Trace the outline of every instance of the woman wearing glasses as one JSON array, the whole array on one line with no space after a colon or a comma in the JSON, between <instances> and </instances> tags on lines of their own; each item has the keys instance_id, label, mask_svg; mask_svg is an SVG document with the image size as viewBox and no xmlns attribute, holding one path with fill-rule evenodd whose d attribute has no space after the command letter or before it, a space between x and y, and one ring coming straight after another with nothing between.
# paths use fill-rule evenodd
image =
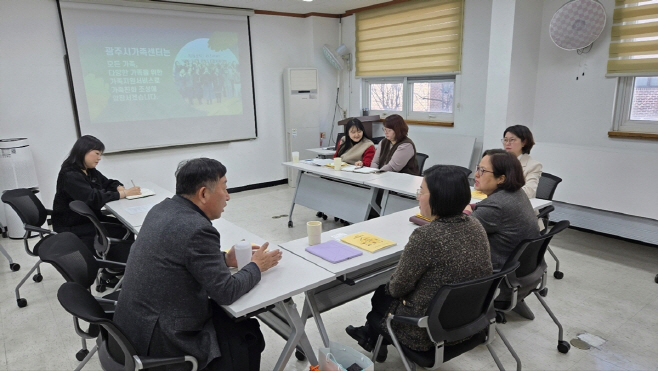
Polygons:
<instances>
[{"instance_id":1,"label":"woman wearing glasses","mask_svg":"<svg viewBox=\"0 0 658 371\"><path fill-rule=\"evenodd\" d=\"M394 114L385 118L383 122L385 138L380 142L370 166L381 170L412 174L413 175L420 175L418 165L416 158L416 149L414 143L407 137L408 127L404 120L400 115Z\"/></svg>"},{"instance_id":2,"label":"woman wearing glasses","mask_svg":"<svg viewBox=\"0 0 658 371\"><path fill-rule=\"evenodd\" d=\"M435 165L425 171L421 186L417 193L421 215L433 221L428 224L417 228L411 235L403 251L398 264L388 283L379 287L371 298L372 310L368 313L366 325L359 327L348 326L345 331L367 351L372 351L379 335L387 332L385 318L388 313L405 316L424 316L434 296L442 285L458 283L483 277L492 274L492 266L486 232L475 219L463 214L463 210L470 200L470 191L466 175L458 167L446 165ZM398 340L404 345L416 351L427 351L435 347L425 329L396 322L393 327ZM376 358L378 362L383 362L387 357L386 340Z\"/></svg>"},{"instance_id":3,"label":"woman wearing glasses","mask_svg":"<svg viewBox=\"0 0 658 371\"><path fill-rule=\"evenodd\" d=\"M342 138L338 146L334 157L341 157L342 161L351 164L358 166L370 167L375 152L375 148L373 143L365 133L365 129L361 121L355 118L351 118L345 126L345 134Z\"/></svg>"},{"instance_id":4,"label":"woman wearing glasses","mask_svg":"<svg viewBox=\"0 0 658 371\"><path fill-rule=\"evenodd\" d=\"M526 126L520 125L515 125L507 128L504 132L504 138L500 140L503 143L505 150L517 156L522 166L525 184L522 188L528 198L535 198L538 184L542 171L542 164L538 162L530 157L530 152L535 143L531 131Z\"/></svg>"},{"instance_id":5,"label":"woman wearing glasses","mask_svg":"<svg viewBox=\"0 0 658 371\"><path fill-rule=\"evenodd\" d=\"M525 183L521 162L511 153L501 149L486 150L476 170L474 188L487 195L487 198L478 203L473 207L471 215L480 221L487 233L491 251L491 258L494 270L500 270L511 253L523 239L539 237L539 228L533 208L522 188ZM471 212L471 207L467 206L465 210L467 214Z\"/></svg>"}]
</instances>

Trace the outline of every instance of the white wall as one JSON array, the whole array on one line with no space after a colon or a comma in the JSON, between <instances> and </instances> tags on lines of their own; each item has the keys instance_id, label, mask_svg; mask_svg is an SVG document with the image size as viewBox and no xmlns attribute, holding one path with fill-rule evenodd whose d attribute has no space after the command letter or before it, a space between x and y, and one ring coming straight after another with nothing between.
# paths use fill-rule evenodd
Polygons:
<instances>
[{"instance_id":1,"label":"white wall","mask_svg":"<svg viewBox=\"0 0 658 371\"><path fill-rule=\"evenodd\" d=\"M285 130L283 121L282 74L285 67L309 67L319 63L317 42L338 41L338 19L321 20L261 15L251 17L252 48L258 131L258 138L254 140L163 149L104 156L99 168L106 175L124 182L146 180L152 181L173 191L175 182L173 173L179 161L193 157L206 156L221 160L228 168L229 188L283 179L287 176L281 163L285 158ZM76 139L76 134L63 59L64 50L55 1L33 0L1 0L0 5L0 89L0 138L28 137L36 164L43 202L48 208L52 203L58 169ZM336 78L319 66L321 90L329 92L335 91ZM336 98L322 96L323 104Z\"/></svg>"},{"instance_id":2,"label":"white wall","mask_svg":"<svg viewBox=\"0 0 658 371\"><path fill-rule=\"evenodd\" d=\"M652 192L658 182L658 143L654 141L607 138L607 132L611 129L617 78L605 78L614 0L602 0L607 13L607 25L589 53L580 55L573 51L564 51L553 44L548 33L551 18L562 2L544 1L535 99L533 131L538 145L531 151L533 156L544 164L544 171L560 176L564 180L557 189L555 199L564 202L632 215L658 219L658 204L652 198Z\"/></svg>"}]
</instances>

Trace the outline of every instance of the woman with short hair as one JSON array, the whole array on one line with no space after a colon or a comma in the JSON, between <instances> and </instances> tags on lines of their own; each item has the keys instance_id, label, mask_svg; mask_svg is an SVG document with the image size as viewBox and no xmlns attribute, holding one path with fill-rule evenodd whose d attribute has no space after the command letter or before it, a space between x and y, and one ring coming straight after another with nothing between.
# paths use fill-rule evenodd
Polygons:
<instances>
[{"instance_id":1,"label":"woman with short hair","mask_svg":"<svg viewBox=\"0 0 658 371\"><path fill-rule=\"evenodd\" d=\"M472 197L466 175L459 167L447 165L435 165L425 171L423 180L417 194L421 214L432 222L415 229L402 253L397 267L388 283L379 287L371 299L373 309L367 316L368 321L365 326L358 327L348 326L345 331L367 351L372 351L379 335L387 333L385 318L388 313L405 316L424 316L434 296L441 286L448 284L455 284L487 276L492 273L492 267L487 234L478 221L462 212ZM418 351L426 351L433 348L434 344L429 337L426 330L405 323L392 323L396 336L401 344ZM383 362L387 356L386 342L384 342L377 356L377 362Z\"/></svg>"},{"instance_id":2,"label":"woman with short hair","mask_svg":"<svg viewBox=\"0 0 658 371\"><path fill-rule=\"evenodd\" d=\"M539 180L542 172L542 164L531 157L530 152L535 143L532 133L525 125L513 125L504 130L504 137L501 141L506 151L511 153L519 159L523 170L523 174L525 181L525 185L521 188L526 194L528 198L535 198Z\"/></svg>"},{"instance_id":3,"label":"woman with short hair","mask_svg":"<svg viewBox=\"0 0 658 371\"><path fill-rule=\"evenodd\" d=\"M481 223L487 233L491 250L491 259L495 270L500 270L509 256L522 240L539 237L539 228L533 208L528 198L522 189L525 183L521 164L514 154L501 149L492 149L484 152L483 156L476 170L474 188L487 195L485 199L474 205L471 215ZM470 206L465 209L466 214L471 212Z\"/></svg>"},{"instance_id":4,"label":"woman with short hair","mask_svg":"<svg viewBox=\"0 0 658 371\"><path fill-rule=\"evenodd\" d=\"M340 143L336 146L336 152L333 157L341 157L342 161L353 165L370 167L375 151L374 144L366 134L364 126L361 121L356 118L352 118L345 124L344 135L341 139Z\"/></svg>"},{"instance_id":5,"label":"woman with short hair","mask_svg":"<svg viewBox=\"0 0 658 371\"><path fill-rule=\"evenodd\" d=\"M394 114L385 118L383 122L383 129L386 137L379 144L374 156L371 167L383 170L410 174L415 175L420 175L418 164L416 158L416 150L415 145L412 140L407 137L408 127L404 120L400 115Z\"/></svg>"}]
</instances>

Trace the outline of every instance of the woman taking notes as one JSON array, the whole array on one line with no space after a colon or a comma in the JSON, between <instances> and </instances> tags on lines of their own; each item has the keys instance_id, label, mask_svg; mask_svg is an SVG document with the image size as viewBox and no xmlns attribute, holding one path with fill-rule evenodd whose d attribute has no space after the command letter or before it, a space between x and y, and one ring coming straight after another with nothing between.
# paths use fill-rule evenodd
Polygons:
<instances>
[{"instance_id":1,"label":"woman taking notes","mask_svg":"<svg viewBox=\"0 0 658 371\"><path fill-rule=\"evenodd\" d=\"M383 122L385 137L379 144L370 167L377 168L385 171L389 171L412 174L413 175L420 175L418 165L416 158L416 149L414 143L407 137L408 127L404 120L400 115L394 114L385 118Z\"/></svg>"},{"instance_id":2,"label":"woman taking notes","mask_svg":"<svg viewBox=\"0 0 658 371\"><path fill-rule=\"evenodd\" d=\"M426 170L417 196L421 214L432 221L428 224L415 229L403 251L398 265L387 284L379 287L371 299L373 309L368 313L366 325L356 328L349 325L345 331L367 351L372 351L379 335L387 332L385 318L388 313L406 316L424 316L432 299L441 286L484 277L492 273L491 260L486 232L477 220L461 213L470 200L470 191L467 178L463 171L454 166L437 165ZM424 351L432 349L435 344L429 339L426 329L397 322L392 325L399 342L413 350ZM385 340L377 356L377 361L382 362L386 359L387 353Z\"/></svg>"},{"instance_id":3,"label":"woman taking notes","mask_svg":"<svg viewBox=\"0 0 658 371\"><path fill-rule=\"evenodd\" d=\"M69 202L76 200L80 200L86 203L95 213L100 221L118 224L116 228L106 224L107 231L113 237L120 238L127 232L120 225L117 219L104 216L101 212L101 208L108 202L129 196L141 194L139 187L125 188L119 181L106 178L95 168L100 160L105 147L101 141L91 135L85 135L78 139L71 150L69 155L62 164L57 181L55 199L54 197L52 219L54 232L63 232L67 231L76 234L95 254L93 241L96 232L92 222L87 218L76 213L69 208Z\"/></svg>"},{"instance_id":4,"label":"woman taking notes","mask_svg":"<svg viewBox=\"0 0 658 371\"><path fill-rule=\"evenodd\" d=\"M535 198L538 184L542 171L542 164L536 161L529 156L530 152L535 143L531 131L526 126L520 125L515 125L507 128L504 132L504 138L501 140L506 151L511 153L518 158L522 166L525 183L522 189L526 194L528 198Z\"/></svg>"},{"instance_id":5,"label":"woman taking notes","mask_svg":"<svg viewBox=\"0 0 658 371\"><path fill-rule=\"evenodd\" d=\"M353 165L370 167L375 151L374 143L369 139L365 133L365 129L360 120L354 118L349 120L345 126L345 134L337 147L334 157L341 157L342 161Z\"/></svg>"},{"instance_id":6,"label":"woman taking notes","mask_svg":"<svg viewBox=\"0 0 658 371\"><path fill-rule=\"evenodd\" d=\"M487 198L476 204L471 213L483 226L488 236L491 252L491 259L494 270L500 270L511 253L523 239L539 237L539 229L534 211L528 198L522 190L524 183L522 168L518 159L511 153L501 149L486 150L475 172L475 189L487 195ZM464 212L468 213L472 210L469 205Z\"/></svg>"}]
</instances>

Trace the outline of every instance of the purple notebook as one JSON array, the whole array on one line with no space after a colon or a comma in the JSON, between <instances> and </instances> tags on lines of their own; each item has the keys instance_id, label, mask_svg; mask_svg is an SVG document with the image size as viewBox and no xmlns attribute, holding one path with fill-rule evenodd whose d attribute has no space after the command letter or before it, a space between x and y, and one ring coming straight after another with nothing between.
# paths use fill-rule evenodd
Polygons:
<instances>
[{"instance_id":1,"label":"purple notebook","mask_svg":"<svg viewBox=\"0 0 658 371\"><path fill-rule=\"evenodd\" d=\"M355 249L344 244L334 240L330 240L330 241L316 245L307 247L306 250L310 253L322 258L332 263L338 263L363 254L363 252Z\"/></svg>"}]
</instances>

